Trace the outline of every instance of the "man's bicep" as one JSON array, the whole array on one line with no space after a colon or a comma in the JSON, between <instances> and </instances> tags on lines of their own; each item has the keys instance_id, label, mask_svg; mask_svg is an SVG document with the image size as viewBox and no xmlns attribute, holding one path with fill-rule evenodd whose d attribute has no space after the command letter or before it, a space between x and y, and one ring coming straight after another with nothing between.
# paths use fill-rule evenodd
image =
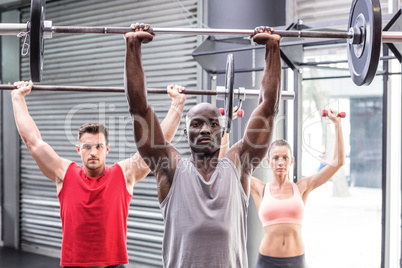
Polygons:
<instances>
[{"instance_id":1,"label":"man's bicep","mask_svg":"<svg viewBox=\"0 0 402 268\"><path fill-rule=\"evenodd\" d=\"M158 148L154 148L151 153L143 154L144 147L139 150L138 158L135 163L132 163L131 167L133 167L137 170L134 171L140 173L148 167L149 167L152 172L161 172L165 174L170 173L170 169L174 169L178 162L177 159L181 158L180 154L175 147L170 144L171 143L166 142L165 146L159 146Z\"/></svg>"},{"instance_id":2,"label":"man's bicep","mask_svg":"<svg viewBox=\"0 0 402 268\"><path fill-rule=\"evenodd\" d=\"M262 152L260 153L265 154L270 144L273 132L274 119L274 115L266 117L262 113L258 113L257 108L250 119L245 131L242 141L240 152L241 153L251 150L257 153Z\"/></svg>"},{"instance_id":3,"label":"man's bicep","mask_svg":"<svg viewBox=\"0 0 402 268\"><path fill-rule=\"evenodd\" d=\"M72 161L62 158L56 153L50 145L43 141L42 141L37 144L31 148L31 154L43 174L48 178L57 183L57 179L63 179L66 170L68 166Z\"/></svg>"},{"instance_id":4,"label":"man's bicep","mask_svg":"<svg viewBox=\"0 0 402 268\"><path fill-rule=\"evenodd\" d=\"M181 158L180 154L170 143L165 140L160 124L156 115L152 109L148 108L146 112L141 115L135 116L133 117L134 123L134 135L136 142L137 148L143 160L150 168L152 172L165 175L170 177L178 163L178 159Z\"/></svg>"},{"instance_id":5,"label":"man's bicep","mask_svg":"<svg viewBox=\"0 0 402 268\"><path fill-rule=\"evenodd\" d=\"M134 132L134 136L137 148L142 157L146 162L154 158L159 158L166 154L166 147L168 143L165 139L159 122L157 117L154 111L149 107L147 110L147 112L141 115L137 115L133 117Z\"/></svg>"},{"instance_id":6,"label":"man's bicep","mask_svg":"<svg viewBox=\"0 0 402 268\"><path fill-rule=\"evenodd\" d=\"M124 173L124 175L127 181L128 182L132 184L141 180L147 176L150 171L150 167L148 165L142 158L139 153L140 152L136 152L132 157L118 162L118 163L121 167Z\"/></svg>"}]
</instances>

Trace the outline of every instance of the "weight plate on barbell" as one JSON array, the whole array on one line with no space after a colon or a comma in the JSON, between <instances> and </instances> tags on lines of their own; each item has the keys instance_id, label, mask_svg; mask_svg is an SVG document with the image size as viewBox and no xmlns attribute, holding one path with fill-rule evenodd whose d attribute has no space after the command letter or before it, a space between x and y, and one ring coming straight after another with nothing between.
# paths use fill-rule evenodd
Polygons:
<instances>
[{"instance_id":1,"label":"weight plate on barbell","mask_svg":"<svg viewBox=\"0 0 402 268\"><path fill-rule=\"evenodd\" d=\"M360 86L363 85L368 85L371 83L375 76L378 66L381 49L382 35L382 20L381 9L379 0L354 0L351 6L349 17L348 28L358 29L362 32L361 43L359 44L355 44L349 43L347 46L347 50L349 69L352 79L356 85Z\"/></svg>"},{"instance_id":2,"label":"weight plate on barbell","mask_svg":"<svg viewBox=\"0 0 402 268\"><path fill-rule=\"evenodd\" d=\"M233 54L228 54L227 58L226 67L225 88L225 107L226 121L225 119L226 125L226 133L230 133L231 129L232 121L233 117L233 113L234 91L234 61Z\"/></svg>"},{"instance_id":3,"label":"weight plate on barbell","mask_svg":"<svg viewBox=\"0 0 402 268\"><path fill-rule=\"evenodd\" d=\"M43 25L45 18L45 0L31 0L30 26L30 62L31 80L34 82L40 82L42 77L43 68L44 48L43 29Z\"/></svg>"}]
</instances>

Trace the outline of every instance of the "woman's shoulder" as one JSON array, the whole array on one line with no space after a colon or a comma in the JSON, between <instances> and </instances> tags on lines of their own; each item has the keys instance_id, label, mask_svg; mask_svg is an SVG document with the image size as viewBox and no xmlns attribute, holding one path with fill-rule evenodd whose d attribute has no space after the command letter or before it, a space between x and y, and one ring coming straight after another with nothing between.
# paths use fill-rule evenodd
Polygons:
<instances>
[{"instance_id":1,"label":"woman's shoulder","mask_svg":"<svg viewBox=\"0 0 402 268\"><path fill-rule=\"evenodd\" d=\"M257 178L252 176L251 177L251 187L255 189L255 190L259 190L262 191L263 189L266 185L267 184Z\"/></svg>"},{"instance_id":2,"label":"woman's shoulder","mask_svg":"<svg viewBox=\"0 0 402 268\"><path fill-rule=\"evenodd\" d=\"M294 183L298 188L300 193L303 194L306 190L308 186L308 184L310 180L311 176L307 177L306 177L300 180L295 183Z\"/></svg>"}]
</instances>

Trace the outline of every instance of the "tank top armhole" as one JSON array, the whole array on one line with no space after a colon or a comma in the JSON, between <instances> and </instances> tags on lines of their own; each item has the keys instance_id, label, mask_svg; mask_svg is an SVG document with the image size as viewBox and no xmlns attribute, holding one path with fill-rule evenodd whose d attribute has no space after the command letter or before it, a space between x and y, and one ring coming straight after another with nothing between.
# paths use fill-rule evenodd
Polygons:
<instances>
[{"instance_id":1,"label":"tank top armhole","mask_svg":"<svg viewBox=\"0 0 402 268\"><path fill-rule=\"evenodd\" d=\"M163 208L169 200L173 192L174 192L175 186L177 184L176 182L178 171L184 163L184 161L187 161L183 158L181 158L176 168L174 176L171 187L170 188L168 195L166 197L159 206L161 207L159 208Z\"/></svg>"},{"instance_id":2,"label":"tank top armhole","mask_svg":"<svg viewBox=\"0 0 402 268\"><path fill-rule=\"evenodd\" d=\"M67 175L71 170L73 165L77 166L78 167L79 167L73 160L68 166L64 175L63 179L63 183L62 187L60 191L57 195L58 198L62 193L64 188L64 184L66 180L67 176Z\"/></svg>"},{"instance_id":3,"label":"tank top armhole","mask_svg":"<svg viewBox=\"0 0 402 268\"><path fill-rule=\"evenodd\" d=\"M241 194L243 198L246 203L247 207L249 203L249 197L245 192L240 181L240 176L237 169L236 168L235 164L227 157L226 156L222 158L221 157L220 161L227 161L232 168L234 172L236 175L238 184L240 188Z\"/></svg>"},{"instance_id":4,"label":"tank top armhole","mask_svg":"<svg viewBox=\"0 0 402 268\"><path fill-rule=\"evenodd\" d=\"M127 184L123 169L122 168L118 162L115 163L115 164L110 167L111 168L113 168L115 165L116 167L119 171L120 172L124 182L124 185L126 185L125 189L127 194L132 197L134 195L130 193L127 188ZM134 189L134 186L133 187Z\"/></svg>"}]
</instances>

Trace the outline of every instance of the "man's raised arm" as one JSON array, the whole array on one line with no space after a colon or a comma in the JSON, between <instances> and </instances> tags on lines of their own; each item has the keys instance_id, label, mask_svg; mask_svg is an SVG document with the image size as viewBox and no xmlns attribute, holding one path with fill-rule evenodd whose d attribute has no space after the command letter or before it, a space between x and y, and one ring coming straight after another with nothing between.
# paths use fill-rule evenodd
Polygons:
<instances>
[{"instance_id":1,"label":"man's raised arm","mask_svg":"<svg viewBox=\"0 0 402 268\"><path fill-rule=\"evenodd\" d=\"M39 130L29 113L25 100L25 96L29 94L33 86L32 82L19 82L15 83L18 88L12 91L12 101L15 120L20 135L43 174L56 183L58 192L60 190L64 174L71 161L60 157L47 143L42 140Z\"/></svg>"},{"instance_id":2,"label":"man's raised arm","mask_svg":"<svg viewBox=\"0 0 402 268\"><path fill-rule=\"evenodd\" d=\"M142 43L151 42L154 36L146 31L150 25L136 24L131 27L137 31L125 33L126 43L125 78L125 91L129 106L129 111L133 119L134 131L134 136L138 150L144 160L155 174L156 173L157 181L161 177L157 175L161 172L168 177L173 177L176 165L169 160L175 160L174 155L179 153L166 141L157 117L155 113L149 105L147 100L145 76L142 65L141 56L141 47ZM160 170L161 166L164 170Z\"/></svg>"},{"instance_id":3,"label":"man's raised arm","mask_svg":"<svg viewBox=\"0 0 402 268\"><path fill-rule=\"evenodd\" d=\"M260 103L254 111L251 116L243 138L228 152L228 157L244 172L250 175L265 156L271 141L274 122L275 117L278 111L280 95L281 68L279 44L280 40L280 36L271 33L271 28L267 27L257 27L257 34L252 37L255 42L266 46L265 57L265 67L261 84L260 97ZM249 177L241 175L244 178Z\"/></svg>"},{"instance_id":4,"label":"man's raised arm","mask_svg":"<svg viewBox=\"0 0 402 268\"><path fill-rule=\"evenodd\" d=\"M166 116L160 125L166 141L170 142L174 137L180 123L185 102L186 98L186 95L182 93L186 88L178 85L168 85L167 88L167 92L172 101L170 107ZM127 184L127 188L131 194L135 183L141 180L147 176L150 171L150 169L147 164L142 158L138 151L131 158L120 161L119 164L122 168L124 172Z\"/></svg>"}]
</instances>

